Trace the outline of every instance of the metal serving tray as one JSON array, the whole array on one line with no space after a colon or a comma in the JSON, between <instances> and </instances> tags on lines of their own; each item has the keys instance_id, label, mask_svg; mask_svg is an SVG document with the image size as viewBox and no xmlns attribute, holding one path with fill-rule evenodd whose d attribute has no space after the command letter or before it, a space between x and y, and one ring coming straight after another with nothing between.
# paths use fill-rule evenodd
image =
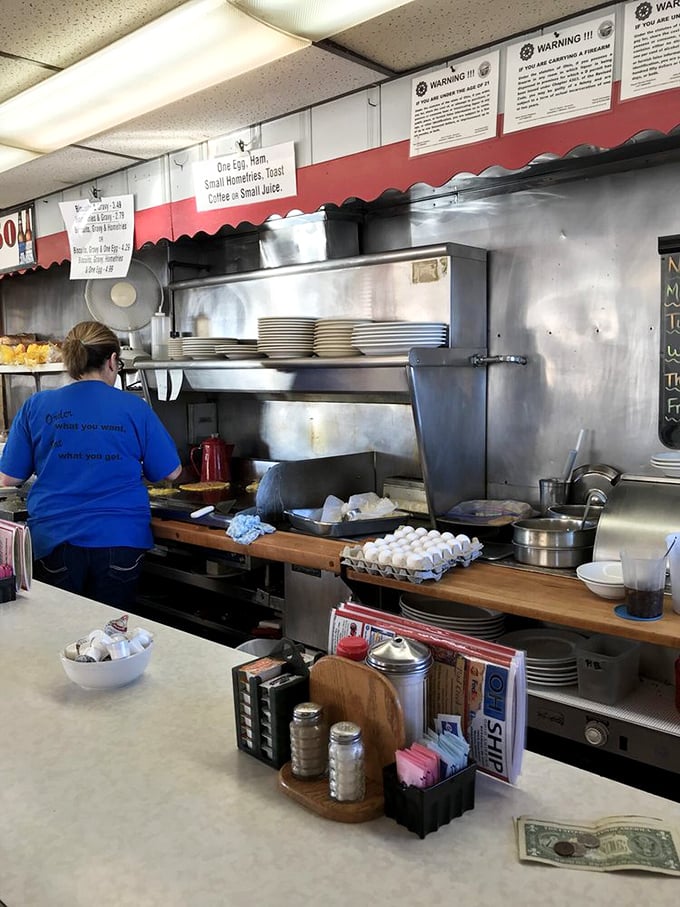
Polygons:
<instances>
[{"instance_id":1,"label":"metal serving tray","mask_svg":"<svg viewBox=\"0 0 680 907\"><path fill-rule=\"evenodd\" d=\"M286 510L284 512L293 528L312 535L342 538L360 536L379 535L396 528L410 518L410 514L404 511L394 511L387 516L336 522L322 522L320 518L322 513L322 508L312 509L307 508Z\"/></svg>"}]
</instances>

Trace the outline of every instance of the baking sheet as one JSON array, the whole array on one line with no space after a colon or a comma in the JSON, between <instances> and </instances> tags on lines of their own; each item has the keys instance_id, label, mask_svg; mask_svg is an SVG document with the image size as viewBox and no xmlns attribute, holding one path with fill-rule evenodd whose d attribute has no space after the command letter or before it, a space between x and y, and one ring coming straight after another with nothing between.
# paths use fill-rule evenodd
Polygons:
<instances>
[{"instance_id":1,"label":"baking sheet","mask_svg":"<svg viewBox=\"0 0 680 907\"><path fill-rule=\"evenodd\" d=\"M382 534L396 528L409 518L410 514L404 511L393 511L389 516L336 522L321 522L322 508L287 509L283 512L294 528L312 535L341 538Z\"/></svg>"}]
</instances>

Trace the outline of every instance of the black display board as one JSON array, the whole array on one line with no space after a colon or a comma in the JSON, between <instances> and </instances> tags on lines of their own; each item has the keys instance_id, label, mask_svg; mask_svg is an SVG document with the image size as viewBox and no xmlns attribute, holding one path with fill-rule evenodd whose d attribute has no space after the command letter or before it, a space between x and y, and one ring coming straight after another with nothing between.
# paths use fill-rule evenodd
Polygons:
<instances>
[{"instance_id":1,"label":"black display board","mask_svg":"<svg viewBox=\"0 0 680 907\"><path fill-rule=\"evenodd\" d=\"M658 434L661 441L667 448L680 449L680 235L659 238L659 252L661 256L661 300L660 385Z\"/></svg>"}]
</instances>

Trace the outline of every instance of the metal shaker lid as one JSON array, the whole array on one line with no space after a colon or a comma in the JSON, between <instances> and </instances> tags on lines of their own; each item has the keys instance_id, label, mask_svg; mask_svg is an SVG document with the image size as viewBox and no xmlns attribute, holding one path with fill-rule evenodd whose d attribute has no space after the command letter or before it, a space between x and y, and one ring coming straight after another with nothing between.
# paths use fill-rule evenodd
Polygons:
<instances>
[{"instance_id":1,"label":"metal shaker lid","mask_svg":"<svg viewBox=\"0 0 680 907\"><path fill-rule=\"evenodd\" d=\"M349 721L341 721L332 725L330 729L330 740L335 743L344 744L352 743L361 739L361 729L359 725Z\"/></svg>"},{"instance_id":2,"label":"metal shaker lid","mask_svg":"<svg viewBox=\"0 0 680 907\"><path fill-rule=\"evenodd\" d=\"M309 722L317 721L322 716L323 710L322 706L320 704L312 702L303 702L295 706L293 712L293 718L298 721Z\"/></svg>"},{"instance_id":3,"label":"metal shaker lid","mask_svg":"<svg viewBox=\"0 0 680 907\"><path fill-rule=\"evenodd\" d=\"M431 652L427 646L415 640L399 636L375 643L370 649L366 660L367 664L385 673L400 674L408 674L424 672L428 671L433 660Z\"/></svg>"}]
</instances>

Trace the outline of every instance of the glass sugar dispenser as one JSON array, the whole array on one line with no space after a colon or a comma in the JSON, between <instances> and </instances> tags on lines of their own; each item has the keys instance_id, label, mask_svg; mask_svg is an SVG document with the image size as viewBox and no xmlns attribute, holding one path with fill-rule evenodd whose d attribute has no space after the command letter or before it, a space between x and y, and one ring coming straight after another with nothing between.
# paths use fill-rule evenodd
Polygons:
<instances>
[{"instance_id":1,"label":"glass sugar dispenser","mask_svg":"<svg viewBox=\"0 0 680 907\"><path fill-rule=\"evenodd\" d=\"M322 706L313 702L304 702L295 706L290 724L291 764L291 772L297 779L314 780L322 777L327 773L328 763L328 728Z\"/></svg>"},{"instance_id":2,"label":"glass sugar dispenser","mask_svg":"<svg viewBox=\"0 0 680 907\"><path fill-rule=\"evenodd\" d=\"M361 729L357 724L347 721L340 721L331 726L328 750L329 790L331 798L337 801L350 802L363 800L365 795L365 770L364 747Z\"/></svg>"}]
</instances>

